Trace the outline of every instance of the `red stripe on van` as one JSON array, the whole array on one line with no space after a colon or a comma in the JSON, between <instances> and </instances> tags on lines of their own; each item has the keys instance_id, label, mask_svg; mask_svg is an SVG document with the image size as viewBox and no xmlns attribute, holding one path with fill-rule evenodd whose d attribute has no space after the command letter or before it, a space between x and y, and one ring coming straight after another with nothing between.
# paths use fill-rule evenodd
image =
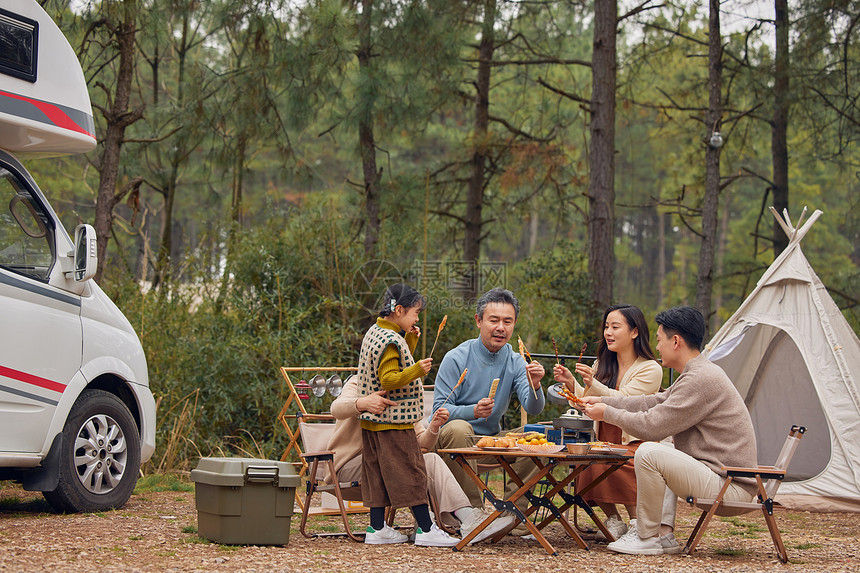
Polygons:
<instances>
[{"instance_id":1,"label":"red stripe on van","mask_svg":"<svg viewBox=\"0 0 860 573\"><path fill-rule=\"evenodd\" d=\"M43 388L61 393L65 390L66 385L30 374L5 367L0 366L0 375Z\"/></svg>"},{"instance_id":2,"label":"red stripe on van","mask_svg":"<svg viewBox=\"0 0 860 573\"><path fill-rule=\"evenodd\" d=\"M0 90L0 95L26 102L36 107L43 113L44 113L53 124L61 128L87 135L95 139L95 135L79 125L63 111L55 105L42 101L26 97L16 94Z\"/></svg>"}]
</instances>

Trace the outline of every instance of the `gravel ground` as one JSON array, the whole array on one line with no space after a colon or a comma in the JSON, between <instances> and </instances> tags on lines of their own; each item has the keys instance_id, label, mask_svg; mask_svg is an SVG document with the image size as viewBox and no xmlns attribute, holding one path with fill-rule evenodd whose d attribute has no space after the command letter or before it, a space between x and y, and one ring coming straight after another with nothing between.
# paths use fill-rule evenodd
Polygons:
<instances>
[{"instance_id":1,"label":"gravel ground","mask_svg":"<svg viewBox=\"0 0 860 573\"><path fill-rule=\"evenodd\" d=\"M401 546L366 546L343 539L306 539L298 532L299 514L292 519L292 532L287 546L228 546L205 541L196 535L197 515L192 491L166 491L135 494L123 509L97 514L58 515L51 513L39 495L23 491L7 482L0 482L0 571L73 571L77 572L144 571L369 571L374 573L440 571L451 573L463 571L503 572L564 571L638 572L687 571L785 572L836 571L853 572L860 571L859 514L816 514L778 509L776 514L791 561L784 565L778 561L762 517L754 513L733 519L715 519L693 556L624 556L607 551L604 545L592 543L589 551L580 550L557 525L549 526L547 536L559 553L551 557L536 543L509 536L497 544L482 543L456 553L448 549ZM684 504L679 505L677 537L688 536L695 519L694 511ZM399 521L408 521L407 513L401 511Z\"/></svg>"}]
</instances>

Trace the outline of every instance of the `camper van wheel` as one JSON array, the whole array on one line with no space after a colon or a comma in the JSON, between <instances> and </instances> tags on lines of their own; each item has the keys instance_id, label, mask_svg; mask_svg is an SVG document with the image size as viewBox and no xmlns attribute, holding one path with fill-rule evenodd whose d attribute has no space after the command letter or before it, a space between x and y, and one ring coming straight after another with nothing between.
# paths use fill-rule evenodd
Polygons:
<instances>
[{"instance_id":1,"label":"camper van wheel","mask_svg":"<svg viewBox=\"0 0 860 573\"><path fill-rule=\"evenodd\" d=\"M82 393L72 408L63 430L63 443L59 468L59 484L53 492L42 492L47 501L58 511L75 512L94 512L120 507L126 503L135 487L140 464L140 439L137 426L126 405L114 395L102 390L87 390Z\"/></svg>"}]
</instances>

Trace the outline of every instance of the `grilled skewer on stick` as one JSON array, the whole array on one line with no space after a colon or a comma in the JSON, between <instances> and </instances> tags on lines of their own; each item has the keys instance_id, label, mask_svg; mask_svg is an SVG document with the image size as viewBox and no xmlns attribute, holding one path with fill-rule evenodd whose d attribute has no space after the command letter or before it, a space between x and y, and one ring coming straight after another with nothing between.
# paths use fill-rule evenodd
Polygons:
<instances>
[{"instance_id":1,"label":"grilled skewer on stick","mask_svg":"<svg viewBox=\"0 0 860 573\"><path fill-rule=\"evenodd\" d=\"M451 395L452 395L454 390L461 385L464 380L466 374L468 370L466 367L462 373L456 385L451 390L440 408L446 404Z\"/></svg>"},{"instance_id":2,"label":"grilled skewer on stick","mask_svg":"<svg viewBox=\"0 0 860 573\"><path fill-rule=\"evenodd\" d=\"M438 327L437 333L432 349L431 347L431 352L428 356L428 358L432 357L436 345L440 334L444 328L447 321L447 315L444 316Z\"/></svg>"},{"instance_id":3,"label":"grilled skewer on stick","mask_svg":"<svg viewBox=\"0 0 860 573\"><path fill-rule=\"evenodd\" d=\"M559 390L559 394L571 402L577 404L584 405L584 402L572 392L568 388L562 384Z\"/></svg>"},{"instance_id":4,"label":"grilled skewer on stick","mask_svg":"<svg viewBox=\"0 0 860 573\"><path fill-rule=\"evenodd\" d=\"M556 357L556 364L560 364L558 349L556 343L555 338L553 337L551 338L555 353ZM580 358L581 360L581 355Z\"/></svg>"},{"instance_id":5,"label":"grilled skewer on stick","mask_svg":"<svg viewBox=\"0 0 860 573\"><path fill-rule=\"evenodd\" d=\"M584 402L571 390L564 384L561 384L559 391L559 394L564 397L570 402L574 403L576 405L584 405ZM581 351L576 363L577 364L581 363L582 357L587 348L587 342L582 345ZM572 373L574 376L574 385L575 383L575 366L574 369L574 373Z\"/></svg>"},{"instance_id":6,"label":"grilled skewer on stick","mask_svg":"<svg viewBox=\"0 0 860 573\"><path fill-rule=\"evenodd\" d=\"M492 382L488 397L493 400L500 380L499 378L495 378Z\"/></svg>"},{"instance_id":7,"label":"grilled skewer on stick","mask_svg":"<svg viewBox=\"0 0 860 573\"><path fill-rule=\"evenodd\" d=\"M577 360L577 364L581 363L584 353L587 349L587 342L582 345L580 354ZM574 365L574 373L576 369ZM583 377L583 384L585 383Z\"/></svg>"},{"instance_id":8,"label":"grilled skewer on stick","mask_svg":"<svg viewBox=\"0 0 860 573\"><path fill-rule=\"evenodd\" d=\"M520 336L518 336L518 341L519 349L521 356L527 365L532 362L532 358ZM536 390L530 383L530 379L527 371L527 378L532 389L535 399L537 399L537 395Z\"/></svg>"}]
</instances>

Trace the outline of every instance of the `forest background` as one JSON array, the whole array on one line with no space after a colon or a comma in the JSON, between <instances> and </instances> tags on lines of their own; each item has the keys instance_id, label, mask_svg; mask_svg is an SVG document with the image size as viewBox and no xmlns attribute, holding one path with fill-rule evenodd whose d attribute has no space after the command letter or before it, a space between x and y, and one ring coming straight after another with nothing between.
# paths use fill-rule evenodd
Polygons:
<instances>
[{"instance_id":1,"label":"forest background","mask_svg":"<svg viewBox=\"0 0 860 573\"><path fill-rule=\"evenodd\" d=\"M280 366L307 367L306 378L319 366L352 367L362 337L387 282L404 279L429 297L418 355L426 356L443 315L449 316L433 359L474 334L474 296L495 285L511 288L522 301L516 332L534 353L578 355L584 341L593 354L607 303L635 303L649 316L670 305L695 304L707 315L711 335L734 311L786 242L766 206L787 208L795 223L804 205L825 213L803 242L804 252L856 332L860 330L860 45L860 2L847 0L766 1L460 0L39 0L77 49L90 90L100 147L87 155L27 161L30 169L68 227L91 221L99 234L100 284L130 319L146 350L151 387L158 400L158 450L146 471L188 470L200 456L224 451L279 458L288 438L276 418L288 395ZM325 411L330 395L309 402L309 411Z\"/></svg>"}]
</instances>

